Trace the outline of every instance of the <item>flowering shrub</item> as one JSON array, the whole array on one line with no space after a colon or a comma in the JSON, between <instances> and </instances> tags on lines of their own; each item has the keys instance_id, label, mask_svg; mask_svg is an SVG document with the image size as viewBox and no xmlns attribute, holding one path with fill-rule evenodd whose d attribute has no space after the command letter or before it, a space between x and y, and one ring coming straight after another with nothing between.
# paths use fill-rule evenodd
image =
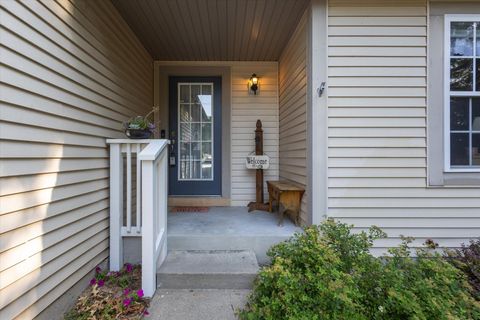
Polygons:
<instances>
[{"instance_id":1,"label":"flowering shrub","mask_svg":"<svg viewBox=\"0 0 480 320\"><path fill-rule=\"evenodd\" d=\"M65 317L66 320L109 319L138 319L147 314L148 301L144 297L144 291L140 288L141 278L141 267L132 265L127 263L119 272L108 272L103 270L99 267L96 268L94 278L91 279L89 288L80 296L74 308Z\"/></svg>"},{"instance_id":2,"label":"flowering shrub","mask_svg":"<svg viewBox=\"0 0 480 320\"><path fill-rule=\"evenodd\" d=\"M353 319L357 320L382 319L480 319L480 305L470 294L470 287L464 274L450 264L440 255L429 249L419 250L415 259L411 258L409 247L410 239L405 239L402 245L389 251L391 256L379 258L372 256L369 252L374 240L387 236L379 229L374 227L367 232L353 234L350 226L329 220L318 226L307 227L302 234L296 234L292 239L274 246L267 253L272 259L272 265L263 268L260 272L246 307L238 313L241 319Z\"/></svg>"},{"instance_id":3,"label":"flowering shrub","mask_svg":"<svg viewBox=\"0 0 480 320\"><path fill-rule=\"evenodd\" d=\"M454 251L448 251L446 254L452 264L456 267L464 272L468 277L470 283L474 291L474 297L480 301L480 239L476 240L477 241L471 240L468 246L463 244L461 248Z\"/></svg>"}]
</instances>

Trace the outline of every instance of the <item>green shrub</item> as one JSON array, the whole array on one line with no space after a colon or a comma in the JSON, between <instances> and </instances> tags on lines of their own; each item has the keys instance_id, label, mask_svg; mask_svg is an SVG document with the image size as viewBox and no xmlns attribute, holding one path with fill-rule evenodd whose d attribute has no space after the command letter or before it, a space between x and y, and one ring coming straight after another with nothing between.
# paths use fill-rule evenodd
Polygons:
<instances>
[{"instance_id":1,"label":"green shrub","mask_svg":"<svg viewBox=\"0 0 480 320\"><path fill-rule=\"evenodd\" d=\"M260 272L246 307L238 313L241 319L303 319L307 320L324 319L436 319L480 319L480 305L469 293L470 288L465 275L445 260L438 254L423 250L418 251L416 260L412 258L408 246L410 240L406 239L401 246L390 251L390 257L374 258L369 252L374 240L385 237L384 233L376 227L370 228L368 232L352 233L350 226L329 220L319 226L309 227L289 240L274 246L267 253L272 259L272 265L263 268Z\"/></svg>"},{"instance_id":2,"label":"green shrub","mask_svg":"<svg viewBox=\"0 0 480 320\"><path fill-rule=\"evenodd\" d=\"M473 289L473 293L475 298L480 301L480 239L476 240L471 240L468 245L463 244L461 248L453 251L448 251L446 255L450 262L456 267L461 270L467 275L469 282Z\"/></svg>"}]
</instances>

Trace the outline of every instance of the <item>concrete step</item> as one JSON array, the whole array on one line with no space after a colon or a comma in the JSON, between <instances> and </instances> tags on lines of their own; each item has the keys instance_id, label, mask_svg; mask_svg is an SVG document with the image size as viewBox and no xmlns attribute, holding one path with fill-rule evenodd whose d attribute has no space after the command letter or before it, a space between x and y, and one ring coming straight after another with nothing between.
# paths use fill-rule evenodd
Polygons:
<instances>
[{"instance_id":1,"label":"concrete step","mask_svg":"<svg viewBox=\"0 0 480 320\"><path fill-rule=\"evenodd\" d=\"M187 251L177 250L175 251L169 251L165 261L157 271L157 282L159 286L164 289L251 289L255 278L259 268L257 260L254 252L249 250L235 251Z\"/></svg>"}]
</instances>

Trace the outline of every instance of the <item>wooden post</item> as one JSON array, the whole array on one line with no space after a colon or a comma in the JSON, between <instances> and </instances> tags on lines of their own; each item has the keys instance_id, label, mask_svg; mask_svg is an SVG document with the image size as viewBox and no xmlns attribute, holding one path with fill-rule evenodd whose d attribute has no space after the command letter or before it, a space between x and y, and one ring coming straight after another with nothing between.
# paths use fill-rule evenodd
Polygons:
<instances>
[{"instance_id":1,"label":"wooden post","mask_svg":"<svg viewBox=\"0 0 480 320\"><path fill-rule=\"evenodd\" d=\"M263 155L263 132L261 120L257 120L256 124L255 137L255 154L258 155ZM264 203L263 182L263 169L257 169L256 172L256 202L259 203Z\"/></svg>"},{"instance_id":2,"label":"wooden post","mask_svg":"<svg viewBox=\"0 0 480 320\"><path fill-rule=\"evenodd\" d=\"M248 203L249 212L256 210L268 211L268 205L264 203L264 193L263 182L264 178L263 169L256 169L256 201ZM257 120L256 124L255 137L255 155L264 155L263 148L263 133L262 124L261 120Z\"/></svg>"}]
</instances>

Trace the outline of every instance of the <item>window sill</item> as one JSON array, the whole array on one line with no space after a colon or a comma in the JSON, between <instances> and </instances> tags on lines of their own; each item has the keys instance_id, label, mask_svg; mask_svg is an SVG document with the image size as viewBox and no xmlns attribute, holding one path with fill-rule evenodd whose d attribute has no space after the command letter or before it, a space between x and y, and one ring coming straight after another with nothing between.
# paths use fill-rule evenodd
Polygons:
<instances>
[{"instance_id":1,"label":"window sill","mask_svg":"<svg viewBox=\"0 0 480 320\"><path fill-rule=\"evenodd\" d=\"M444 173L480 173L480 168L457 168L459 169L453 168L449 168L451 169L446 169L445 168Z\"/></svg>"}]
</instances>

